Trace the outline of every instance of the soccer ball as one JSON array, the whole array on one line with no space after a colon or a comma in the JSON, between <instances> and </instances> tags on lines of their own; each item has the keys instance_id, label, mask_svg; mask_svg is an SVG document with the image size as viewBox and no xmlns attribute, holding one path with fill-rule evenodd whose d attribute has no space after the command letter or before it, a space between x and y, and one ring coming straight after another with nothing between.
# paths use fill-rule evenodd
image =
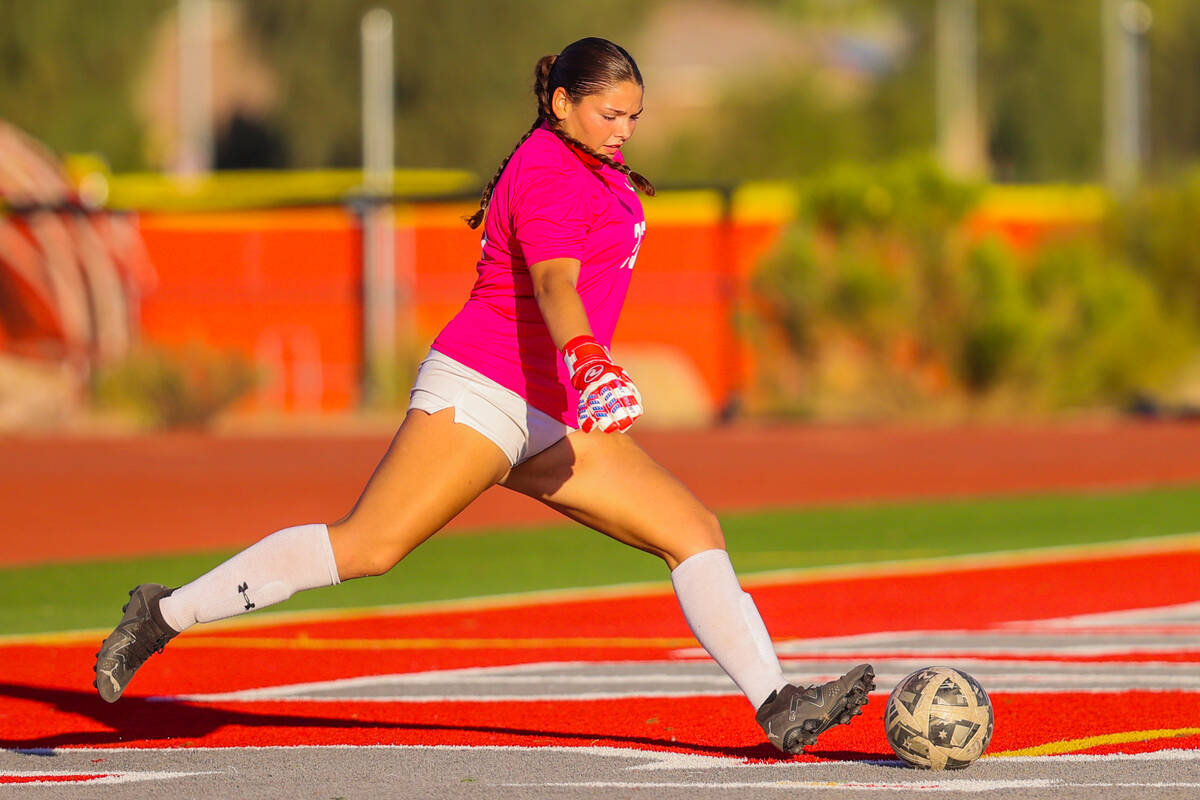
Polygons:
<instances>
[{"instance_id":1,"label":"soccer ball","mask_svg":"<svg viewBox=\"0 0 1200 800\"><path fill-rule=\"evenodd\" d=\"M993 710L987 693L971 675L951 667L929 666L911 673L898 684L889 697L885 712L886 735L893 750L904 761L914 766L936 770L964 768L981 756L989 744L993 731Z\"/></svg>"}]
</instances>

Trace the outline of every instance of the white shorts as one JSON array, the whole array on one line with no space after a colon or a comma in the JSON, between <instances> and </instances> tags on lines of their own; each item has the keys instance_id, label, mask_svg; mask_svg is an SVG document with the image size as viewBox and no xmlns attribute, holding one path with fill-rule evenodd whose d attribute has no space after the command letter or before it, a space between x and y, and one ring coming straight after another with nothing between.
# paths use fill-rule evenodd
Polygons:
<instances>
[{"instance_id":1,"label":"white shorts","mask_svg":"<svg viewBox=\"0 0 1200 800\"><path fill-rule=\"evenodd\" d=\"M454 421L473 428L497 445L504 453L512 466L516 466L557 442L576 429L530 406L525 399L491 379L435 350L431 350L420 366L416 380L411 390L409 407L432 414L450 407L455 408Z\"/></svg>"}]
</instances>

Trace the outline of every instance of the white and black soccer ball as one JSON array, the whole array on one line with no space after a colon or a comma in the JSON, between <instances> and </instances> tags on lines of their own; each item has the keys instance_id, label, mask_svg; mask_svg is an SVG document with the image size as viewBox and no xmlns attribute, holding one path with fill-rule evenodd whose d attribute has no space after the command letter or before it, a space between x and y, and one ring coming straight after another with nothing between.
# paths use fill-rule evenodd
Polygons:
<instances>
[{"instance_id":1,"label":"white and black soccer ball","mask_svg":"<svg viewBox=\"0 0 1200 800\"><path fill-rule=\"evenodd\" d=\"M930 666L911 673L898 684L889 697L884 719L887 738L896 755L913 766L935 770L964 768L984 754L992 736L994 719L991 702L982 686L969 674L950 667Z\"/></svg>"}]
</instances>

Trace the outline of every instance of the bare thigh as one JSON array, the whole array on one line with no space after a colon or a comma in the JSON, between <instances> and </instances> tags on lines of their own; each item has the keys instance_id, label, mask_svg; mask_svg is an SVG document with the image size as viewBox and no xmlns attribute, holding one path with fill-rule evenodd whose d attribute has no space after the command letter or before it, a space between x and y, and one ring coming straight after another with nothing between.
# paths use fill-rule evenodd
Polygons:
<instances>
[{"instance_id":1,"label":"bare thigh","mask_svg":"<svg viewBox=\"0 0 1200 800\"><path fill-rule=\"evenodd\" d=\"M501 479L509 469L509 462L500 448L473 428L453 422L454 409L446 409L431 415L417 409L409 412L352 511L346 517L329 527L332 546L341 579L383 574L426 539L434 534L486 489Z\"/></svg>"},{"instance_id":2,"label":"bare thigh","mask_svg":"<svg viewBox=\"0 0 1200 800\"><path fill-rule=\"evenodd\" d=\"M575 432L512 470L502 485L538 500L568 516L619 541L662 557L671 569L694 553L725 547L718 519L674 476L655 461L628 434Z\"/></svg>"}]
</instances>

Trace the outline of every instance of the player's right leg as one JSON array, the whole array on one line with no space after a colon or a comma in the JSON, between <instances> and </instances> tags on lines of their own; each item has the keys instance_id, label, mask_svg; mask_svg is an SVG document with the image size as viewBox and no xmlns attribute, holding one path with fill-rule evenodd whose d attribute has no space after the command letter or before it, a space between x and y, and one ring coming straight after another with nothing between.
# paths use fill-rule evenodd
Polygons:
<instances>
[{"instance_id":1,"label":"player's right leg","mask_svg":"<svg viewBox=\"0 0 1200 800\"><path fill-rule=\"evenodd\" d=\"M171 638L196 623L227 618L278 603L301 590L336 584L344 579L383 574L509 471L510 460L496 444L473 428L454 422L454 409L437 412L410 411L352 511L336 524L296 526L273 533L190 583L173 591L156 584L143 584L133 590L123 618L97 654L95 685L104 699L112 703L120 697L132 677L150 655L161 650Z\"/></svg>"},{"instance_id":2,"label":"player's right leg","mask_svg":"<svg viewBox=\"0 0 1200 800\"><path fill-rule=\"evenodd\" d=\"M756 710L756 719L773 745L786 752L796 753L834 725L846 723L859 713L875 683L870 665L859 665L838 679L816 686L797 686L786 681L764 622L752 598L742 590L726 551L719 521L678 479L651 458L628 434L575 433L510 471L503 485L539 500L570 517L617 540L661 557L671 570L671 580L685 618L699 642L735 682Z\"/></svg>"}]
</instances>

